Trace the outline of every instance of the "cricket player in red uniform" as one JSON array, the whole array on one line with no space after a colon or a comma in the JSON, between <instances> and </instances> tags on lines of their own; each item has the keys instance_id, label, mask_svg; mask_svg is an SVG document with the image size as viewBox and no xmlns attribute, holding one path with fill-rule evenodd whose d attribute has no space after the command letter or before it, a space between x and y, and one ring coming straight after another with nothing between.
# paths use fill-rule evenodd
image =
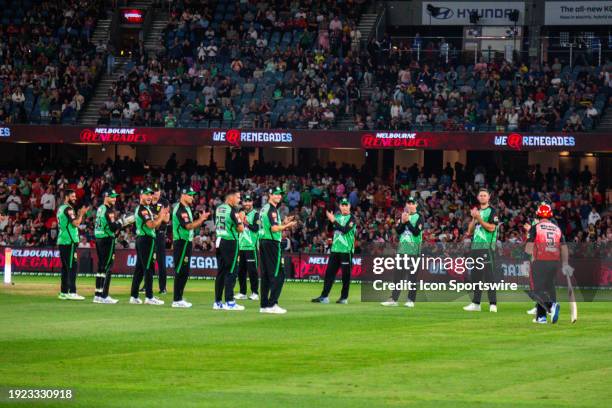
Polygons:
<instances>
[{"instance_id":1,"label":"cricket player in red uniform","mask_svg":"<svg viewBox=\"0 0 612 408\"><path fill-rule=\"evenodd\" d=\"M533 323L547 324L547 312L550 317L551 323L557 323L559 316L560 307L556 300L555 278L561 262L564 273L571 268L568 264L568 250L562 233L559 227L551 221L553 214L551 205L547 203L541 203L538 207L536 214L536 223L530 229L525 252L531 256L531 296L537 303L537 310L536 317Z\"/></svg>"}]
</instances>

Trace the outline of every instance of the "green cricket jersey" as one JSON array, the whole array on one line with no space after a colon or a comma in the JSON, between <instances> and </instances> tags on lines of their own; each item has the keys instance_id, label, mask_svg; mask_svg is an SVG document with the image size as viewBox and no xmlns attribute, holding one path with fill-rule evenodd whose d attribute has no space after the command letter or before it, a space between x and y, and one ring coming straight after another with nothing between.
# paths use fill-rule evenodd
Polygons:
<instances>
[{"instance_id":1,"label":"green cricket jersey","mask_svg":"<svg viewBox=\"0 0 612 408\"><path fill-rule=\"evenodd\" d=\"M335 214L334 231L331 252L338 253L348 253L352 254L354 251L356 224L355 220L352 214L345 215L341 214Z\"/></svg>"},{"instance_id":2,"label":"green cricket jersey","mask_svg":"<svg viewBox=\"0 0 612 408\"><path fill-rule=\"evenodd\" d=\"M259 216L258 212L254 209L246 214L246 223L245 227L243 231L239 237L239 250L255 250L257 247L257 242L259 238Z\"/></svg>"},{"instance_id":3,"label":"green cricket jersey","mask_svg":"<svg viewBox=\"0 0 612 408\"><path fill-rule=\"evenodd\" d=\"M146 224L148 221L153 220L153 214L149 206L141 205L136 207L135 213L135 217L136 231L137 236L148 236L152 238L156 238L156 233L155 229L149 228Z\"/></svg>"},{"instance_id":4,"label":"green cricket jersey","mask_svg":"<svg viewBox=\"0 0 612 408\"><path fill-rule=\"evenodd\" d=\"M421 245L422 241L423 223L422 217L417 213L415 213L410 215L407 223L402 223L396 228L399 235L399 245L398 252L399 254L420 255Z\"/></svg>"},{"instance_id":5,"label":"green cricket jersey","mask_svg":"<svg viewBox=\"0 0 612 408\"><path fill-rule=\"evenodd\" d=\"M282 238L282 232L280 231L273 232L271 229L273 225L281 225L281 216L279 211L277 207L269 203L265 204L260 211L260 219L261 227L259 231L259 239L271 240L280 242Z\"/></svg>"},{"instance_id":6,"label":"green cricket jersey","mask_svg":"<svg viewBox=\"0 0 612 408\"><path fill-rule=\"evenodd\" d=\"M495 231L490 232L483 228L479 223L476 225L472 239L472 249L479 249L494 250L496 246L498 217L495 209L489 206L489 207L483 209L479 209L480 215L484 222L495 224Z\"/></svg>"},{"instance_id":7,"label":"green cricket jersey","mask_svg":"<svg viewBox=\"0 0 612 408\"><path fill-rule=\"evenodd\" d=\"M188 229L185 227L193 221L193 215L189 206L184 206L179 202L174 206L172 214L172 220L173 240L193 241L194 233L194 229Z\"/></svg>"},{"instance_id":8,"label":"green cricket jersey","mask_svg":"<svg viewBox=\"0 0 612 408\"><path fill-rule=\"evenodd\" d=\"M215 219L216 233L217 237L221 238L225 240L229 240L234 241L238 239L238 235L237 228L238 222L235 211L232 207L227 204L223 204L218 206L215 212Z\"/></svg>"},{"instance_id":9,"label":"green cricket jersey","mask_svg":"<svg viewBox=\"0 0 612 408\"><path fill-rule=\"evenodd\" d=\"M114 214L108 210L111 208L103 204L97 209L96 214L95 230L94 231L95 238L114 238L116 229L117 229L114 222Z\"/></svg>"},{"instance_id":10,"label":"green cricket jersey","mask_svg":"<svg viewBox=\"0 0 612 408\"><path fill-rule=\"evenodd\" d=\"M59 207L57 214L59 232L57 239L57 245L66 245L77 244L79 241L79 235L78 228L71 223L76 219L74 209L69 204L64 204Z\"/></svg>"}]
</instances>

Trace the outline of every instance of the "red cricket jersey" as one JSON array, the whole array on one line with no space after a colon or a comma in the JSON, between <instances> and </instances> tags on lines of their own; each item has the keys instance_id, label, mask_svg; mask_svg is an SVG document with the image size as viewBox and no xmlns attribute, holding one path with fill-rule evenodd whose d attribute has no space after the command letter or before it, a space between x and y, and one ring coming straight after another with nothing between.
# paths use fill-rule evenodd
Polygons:
<instances>
[{"instance_id":1,"label":"red cricket jersey","mask_svg":"<svg viewBox=\"0 0 612 408\"><path fill-rule=\"evenodd\" d=\"M528 241L534 243L533 256L533 261L559 261L561 258L561 251L560 253L561 244L565 242L563 235L559 227L549 220L545 220L538 223L532 227L529 234Z\"/></svg>"}]
</instances>

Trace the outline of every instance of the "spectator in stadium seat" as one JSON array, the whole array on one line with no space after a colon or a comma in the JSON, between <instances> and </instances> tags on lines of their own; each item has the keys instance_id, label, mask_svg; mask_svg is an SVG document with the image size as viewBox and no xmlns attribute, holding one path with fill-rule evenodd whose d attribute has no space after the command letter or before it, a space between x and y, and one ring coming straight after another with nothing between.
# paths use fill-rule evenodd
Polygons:
<instances>
[{"instance_id":1,"label":"spectator in stadium seat","mask_svg":"<svg viewBox=\"0 0 612 408\"><path fill-rule=\"evenodd\" d=\"M583 130L582 120L575 110L573 111L567 121L563 129L565 131L579 131Z\"/></svg>"},{"instance_id":2,"label":"spectator in stadium seat","mask_svg":"<svg viewBox=\"0 0 612 408\"><path fill-rule=\"evenodd\" d=\"M144 111L148 111L150 109L151 103L151 97L148 91L145 90L140 93L138 100L140 105L140 109Z\"/></svg>"},{"instance_id":3,"label":"spectator in stadium seat","mask_svg":"<svg viewBox=\"0 0 612 408\"><path fill-rule=\"evenodd\" d=\"M594 121L598 118L597 117L599 114L598 110L594 107L592 103L591 102L588 106L588 107L585 112L586 116L592 120Z\"/></svg>"},{"instance_id":4,"label":"spectator in stadium seat","mask_svg":"<svg viewBox=\"0 0 612 408\"><path fill-rule=\"evenodd\" d=\"M236 114L233 106L229 104L229 106L224 107L223 116L223 122L226 124L231 124L236 118Z\"/></svg>"},{"instance_id":5,"label":"spectator in stadium seat","mask_svg":"<svg viewBox=\"0 0 612 408\"><path fill-rule=\"evenodd\" d=\"M594 206L591 208L591 212L589 213L588 220L588 225L594 225L598 223L601 219L601 217Z\"/></svg>"},{"instance_id":6,"label":"spectator in stadium seat","mask_svg":"<svg viewBox=\"0 0 612 408\"><path fill-rule=\"evenodd\" d=\"M173 128L177 127L177 120L173 113L172 112L168 112L164 119L164 127L169 128Z\"/></svg>"},{"instance_id":7,"label":"spectator in stadium seat","mask_svg":"<svg viewBox=\"0 0 612 408\"><path fill-rule=\"evenodd\" d=\"M299 205L301 197L301 194L294 188L296 187L292 187L286 198L289 206L289 209L292 211Z\"/></svg>"},{"instance_id":8,"label":"spectator in stadium seat","mask_svg":"<svg viewBox=\"0 0 612 408\"><path fill-rule=\"evenodd\" d=\"M12 102L17 105L20 106L25 102L25 96L21 88L22 87L17 87L12 94L11 97Z\"/></svg>"},{"instance_id":9,"label":"spectator in stadium seat","mask_svg":"<svg viewBox=\"0 0 612 408\"><path fill-rule=\"evenodd\" d=\"M16 216L21 210L22 202L21 198L18 193L16 186L12 186L10 195L7 198L5 203L7 207L8 214L11 216Z\"/></svg>"},{"instance_id":10,"label":"spectator in stadium seat","mask_svg":"<svg viewBox=\"0 0 612 408\"><path fill-rule=\"evenodd\" d=\"M519 115L518 113L519 107L512 109L507 113L505 118L507 122L507 126L509 131L514 131L518 130L519 122Z\"/></svg>"}]
</instances>

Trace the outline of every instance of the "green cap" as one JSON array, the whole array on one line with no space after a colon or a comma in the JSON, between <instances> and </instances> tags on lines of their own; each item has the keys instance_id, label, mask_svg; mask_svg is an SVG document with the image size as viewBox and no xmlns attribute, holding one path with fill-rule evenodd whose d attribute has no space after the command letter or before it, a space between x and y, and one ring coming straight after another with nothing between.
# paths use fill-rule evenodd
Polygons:
<instances>
[{"instance_id":1,"label":"green cap","mask_svg":"<svg viewBox=\"0 0 612 408\"><path fill-rule=\"evenodd\" d=\"M412 197L409 197L406 201L406 203L410 203L417 204L417 202L416 198Z\"/></svg>"},{"instance_id":2,"label":"green cap","mask_svg":"<svg viewBox=\"0 0 612 408\"><path fill-rule=\"evenodd\" d=\"M341 205L350 205L350 203L346 198L342 198L344 199L341 199L340 204Z\"/></svg>"},{"instance_id":3,"label":"green cap","mask_svg":"<svg viewBox=\"0 0 612 408\"><path fill-rule=\"evenodd\" d=\"M244 202L249 202L253 201L253 199L251 195L249 194L245 194L245 195L242 200Z\"/></svg>"},{"instance_id":4,"label":"green cap","mask_svg":"<svg viewBox=\"0 0 612 408\"><path fill-rule=\"evenodd\" d=\"M155 182L151 188L153 192L160 191L161 191L161 187L159 183Z\"/></svg>"},{"instance_id":5,"label":"green cap","mask_svg":"<svg viewBox=\"0 0 612 408\"><path fill-rule=\"evenodd\" d=\"M113 189L109 190L108 190L103 193L103 197L108 197L115 198L119 196L119 194Z\"/></svg>"},{"instance_id":6,"label":"green cap","mask_svg":"<svg viewBox=\"0 0 612 408\"><path fill-rule=\"evenodd\" d=\"M187 187L189 188L182 188L181 190L181 194L185 194L188 195L193 196L197 194L193 188L191 187Z\"/></svg>"},{"instance_id":7,"label":"green cap","mask_svg":"<svg viewBox=\"0 0 612 408\"><path fill-rule=\"evenodd\" d=\"M141 196L143 194L153 194L154 191L149 187L144 187L142 188L141 188L140 192Z\"/></svg>"},{"instance_id":8,"label":"green cap","mask_svg":"<svg viewBox=\"0 0 612 408\"><path fill-rule=\"evenodd\" d=\"M269 194L276 195L280 195L284 194L284 192L281 187L277 187L269 189Z\"/></svg>"}]
</instances>

